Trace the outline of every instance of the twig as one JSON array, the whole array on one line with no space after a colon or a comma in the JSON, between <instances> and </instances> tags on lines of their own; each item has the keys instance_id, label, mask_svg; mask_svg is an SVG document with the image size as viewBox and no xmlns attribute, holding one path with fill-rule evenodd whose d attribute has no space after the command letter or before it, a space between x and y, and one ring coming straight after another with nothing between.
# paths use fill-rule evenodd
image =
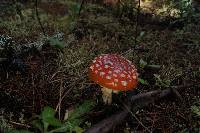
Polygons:
<instances>
[{"instance_id":1,"label":"twig","mask_svg":"<svg viewBox=\"0 0 200 133\"><path fill-rule=\"evenodd\" d=\"M8 122L14 125L21 126L22 127L31 128L31 126L24 124L12 121L10 121Z\"/></svg>"},{"instance_id":2,"label":"twig","mask_svg":"<svg viewBox=\"0 0 200 133\"><path fill-rule=\"evenodd\" d=\"M195 83L194 85L194 83L185 85L174 86L170 86L170 88L179 89L189 88L192 87L196 86L200 86L200 81L199 83Z\"/></svg>"},{"instance_id":3,"label":"twig","mask_svg":"<svg viewBox=\"0 0 200 133\"><path fill-rule=\"evenodd\" d=\"M66 91L63 91L62 95L59 99L59 101L56 107L56 112L58 109L58 108L60 105L62 101L66 96L69 92L72 92L70 91L74 88L72 86L76 85L79 81L80 83L80 80L84 79L86 77L85 76L81 77L77 80L71 84L69 85L71 86L67 86L72 88L70 88Z\"/></svg>"},{"instance_id":4,"label":"twig","mask_svg":"<svg viewBox=\"0 0 200 133\"><path fill-rule=\"evenodd\" d=\"M61 105L62 101L61 97L62 99L63 87L63 80L61 79L60 83L59 96L59 101L56 107L56 111L58 111L58 115L60 121L61 119Z\"/></svg>"},{"instance_id":5,"label":"twig","mask_svg":"<svg viewBox=\"0 0 200 133\"><path fill-rule=\"evenodd\" d=\"M127 105L123 102L120 100L120 101L128 112L138 121L138 123L150 133L152 132L139 120L131 110L129 106L128 108L128 105Z\"/></svg>"},{"instance_id":6,"label":"twig","mask_svg":"<svg viewBox=\"0 0 200 133\"><path fill-rule=\"evenodd\" d=\"M142 98L144 102L145 101L148 99L148 100L153 99L154 101L156 96L157 98L155 99L162 97L164 96L162 95L165 95L171 92L171 90L169 89L167 89L162 91L160 90L156 90L145 93L138 94L130 98L132 99L130 99L131 103L133 103L139 101L141 103L142 102L141 100Z\"/></svg>"},{"instance_id":7,"label":"twig","mask_svg":"<svg viewBox=\"0 0 200 133\"><path fill-rule=\"evenodd\" d=\"M184 101L182 97L178 91L176 90L178 89L172 88L171 89L171 90L176 97L181 101L183 102Z\"/></svg>"},{"instance_id":8,"label":"twig","mask_svg":"<svg viewBox=\"0 0 200 133\"><path fill-rule=\"evenodd\" d=\"M41 20L39 16L38 9L38 0L35 0L35 9L36 17L40 26L44 36L46 36L46 33L44 28L41 22Z\"/></svg>"},{"instance_id":9,"label":"twig","mask_svg":"<svg viewBox=\"0 0 200 133\"><path fill-rule=\"evenodd\" d=\"M126 110L123 111L121 111L111 116L110 117L103 120L98 123L86 131L85 133L105 133L109 132L112 128L113 127L122 122L122 119L123 121L128 114L128 111Z\"/></svg>"},{"instance_id":10,"label":"twig","mask_svg":"<svg viewBox=\"0 0 200 133\"><path fill-rule=\"evenodd\" d=\"M33 99L32 102L32 110L34 113L35 109L35 88L34 77L32 73L31 76L32 83L31 83L33 87L32 94Z\"/></svg>"},{"instance_id":11,"label":"twig","mask_svg":"<svg viewBox=\"0 0 200 133\"><path fill-rule=\"evenodd\" d=\"M86 0L82 0L81 3L80 8L78 14L80 17L81 11L82 9L85 1Z\"/></svg>"},{"instance_id":12,"label":"twig","mask_svg":"<svg viewBox=\"0 0 200 133\"><path fill-rule=\"evenodd\" d=\"M138 0L138 4L137 13L136 21L135 34L135 39L134 50L136 47L137 42L138 32L139 18L140 14L140 0Z\"/></svg>"}]
</instances>

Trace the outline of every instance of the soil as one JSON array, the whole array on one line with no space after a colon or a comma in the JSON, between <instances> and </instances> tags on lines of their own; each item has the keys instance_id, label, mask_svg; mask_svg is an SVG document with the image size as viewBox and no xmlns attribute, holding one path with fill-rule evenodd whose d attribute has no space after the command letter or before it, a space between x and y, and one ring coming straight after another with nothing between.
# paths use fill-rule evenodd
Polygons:
<instances>
[{"instance_id":1,"label":"soil","mask_svg":"<svg viewBox=\"0 0 200 133\"><path fill-rule=\"evenodd\" d=\"M145 14L141 13L138 23L136 25L136 13L131 17L124 15L117 16L114 8L88 2L84 4L80 15L76 15L75 25L72 30L63 29L61 24L56 21L70 15L69 4L62 2L43 2L38 4L41 12L40 16L50 14L48 21L42 21L47 35L51 36L57 31L65 33L64 39L66 46L62 49L55 48L48 43L43 46L41 50L38 50L27 53L13 54L16 55L24 55L17 57L11 57L11 60L20 58L26 67L26 72L24 73L18 69L13 69L12 65L9 61L7 68L0 68L0 107L3 111L2 115L13 128L24 128L23 125L11 124L12 122L21 123L20 119L23 115L23 119L27 125L31 125L31 120L35 114L39 114L45 106L57 107L60 97L60 93L65 94L61 107L61 118L63 118L66 110L86 100L91 99L96 102L96 106L91 112L87 114L88 121L92 126L113 113L123 109L118 100L114 100L113 105L107 106L102 103L100 87L88 79L87 70L90 63L94 57L104 53L117 53L123 55L135 64L139 73L139 77L148 82L148 84L144 84L140 83L137 88L138 93L142 93L154 90L168 88L171 86L184 86L177 89L184 101L171 97L164 99L140 110L134 115L139 119L137 120L130 115L124 121L121 125L117 125L111 132L119 133L134 132L148 132L147 129L153 132L198 132L200 128L200 117L195 115L191 110L191 106L199 105L200 95L200 48L198 44L200 43L200 23L193 23L187 20L181 21L184 25L171 28L167 18L167 24L163 23L161 25L159 18L151 18ZM0 25L0 34L6 34L10 36L19 44L24 44L36 41L41 37L42 32L40 26L35 24L36 20L28 25L33 26L27 35L16 34L11 28ZM140 62L142 58L148 65L159 65L159 68L145 66L143 69ZM135 41L136 37L135 29L137 25L138 32L137 41ZM3 17L5 21L11 19L6 16ZM32 8L26 5L24 9ZM125 94L120 97L125 100ZM179 18L173 21L179 21ZM19 24L18 31L21 28ZM13 19L13 23L17 20ZM141 123L147 127L142 126Z\"/></svg>"}]
</instances>

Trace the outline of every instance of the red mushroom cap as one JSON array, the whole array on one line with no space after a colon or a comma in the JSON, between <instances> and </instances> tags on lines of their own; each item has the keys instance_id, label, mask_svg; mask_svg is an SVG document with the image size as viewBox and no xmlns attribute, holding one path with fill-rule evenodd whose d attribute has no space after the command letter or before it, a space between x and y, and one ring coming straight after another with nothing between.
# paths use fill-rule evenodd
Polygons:
<instances>
[{"instance_id":1,"label":"red mushroom cap","mask_svg":"<svg viewBox=\"0 0 200 133\"><path fill-rule=\"evenodd\" d=\"M100 85L109 89L121 91L124 91L133 89L137 86L138 80L138 75L137 70L133 64L128 60L121 56L116 54L104 54L100 56L95 58L89 69L89 78Z\"/></svg>"}]
</instances>

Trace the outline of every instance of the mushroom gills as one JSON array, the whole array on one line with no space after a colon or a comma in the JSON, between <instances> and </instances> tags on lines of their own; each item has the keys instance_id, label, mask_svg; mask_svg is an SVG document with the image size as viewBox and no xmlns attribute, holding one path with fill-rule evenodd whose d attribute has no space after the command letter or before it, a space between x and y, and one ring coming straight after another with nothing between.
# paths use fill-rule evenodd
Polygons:
<instances>
[{"instance_id":1,"label":"mushroom gills","mask_svg":"<svg viewBox=\"0 0 200 133\"><path fill-rule=\"evenodd\" d=\"M112 102L112 93L118 93L118 91L115 91L114 89L114 91L111 89L104 87L101 88L102 94L102 98L104 103L107 104L111 104Z\"/></svg>"}]
</instances>

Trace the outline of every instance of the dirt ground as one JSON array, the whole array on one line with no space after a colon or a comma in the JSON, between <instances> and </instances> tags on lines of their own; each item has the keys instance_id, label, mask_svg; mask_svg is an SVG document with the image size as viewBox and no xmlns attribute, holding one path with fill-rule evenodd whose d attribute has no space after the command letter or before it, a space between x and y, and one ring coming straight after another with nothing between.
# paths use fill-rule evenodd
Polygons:
<instances>
[{"instance_id":1,"label":"dirt ground","mask_svg":"<svg viewBox=\"0 0 200 133\"><path fill-rule=\"evenodd\" d=\"M0 103L2 119L7 120L7 127L18 128L24 128L24 125L31 125L31 119L35 114L39 114L44 107L48 105L54 108L58 106L60 96L64 95L61 105L61 118L63 118L66 110L86 100L91 99L96 102L96 106L88 115L87 121L92 125L109 116L114 112L123 108L114 104L110 108L102 103L100 87L88 79L88 68L92 60L98 55L108 53L116 53L124 56L135 64L139 73L139 77L145 81L145 83L140 83L137 88L138 93L143 93L155 90L161 90L172 87L176 87L181 96L181 99L173 97L165 98L137 111L134 118L131 114L124 121L121 125L117 125L111 132L125 132L123 133L134 132L200 132L200 117L195 115L191 108L194 106L200 106L200 45L200 25L199 20L183 21L175 21L180 23L173 24L159 16L150 17L148 13L142 13L139 17L138 23L136 23L137 15L124 11L123 15L117 12L116 8L90 2L84 3L80 15L72 16L77 12L75 7L72 8L68 2L57 2L39 3L38 7L41 21L47 36L52 36L58 32L64 33L64 40L65 47L61 49L55 48L48 44L44 44L40 50L36 50L32 49L28 52L12 55L11 59L12 63L0 65ZM34 5L26 3L23 7L24 20L22 20L14 13L6 12L1 19L0 26L0 35L8 35L14 40L16 45L22 46L34 42L42 42L40 38L45 38L34 14ZM13 63L13 59L17 61L22 60L25 69L21 69L20 63ZM136 37L136 25L138 37ZM108 108L109 112L104 112ZM71 15L72 17L65 17Z\"/></svg>"}]
</instances>

